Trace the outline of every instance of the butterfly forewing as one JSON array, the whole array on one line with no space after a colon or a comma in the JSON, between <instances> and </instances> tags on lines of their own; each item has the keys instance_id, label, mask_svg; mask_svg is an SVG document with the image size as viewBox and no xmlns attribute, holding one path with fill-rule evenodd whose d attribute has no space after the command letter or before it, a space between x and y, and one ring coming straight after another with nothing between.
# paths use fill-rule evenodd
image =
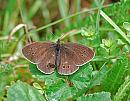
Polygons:
<instances>
[{"instance_id":1,"label":"butterfly forewing","mask_svg":"<svg viewBox=\"0 0 130 101\"><path fill-rule=\"evenodd\" d=\"M46 52L54 43L50 42L43 42L45 43L39 42L35 42L33 43L32 43L28 45L25 46L22 50L23 55L30 61L37 64L38 63L42 60L43 60L44 56L44 55Z\"/></svg>"},{"instance_id":2,"label":"butterfly forewing","mask_svg":"<svg viewBox=\"0 0 130 101\"><path fill-rule=\"evenodd\" d=\"M78 57L76 58L80 58L77 60L80 60L75 63L77 64L75 65L80 66L90 61L94 56L94 52L89 48L85 46L74 43L67 43L63 46L69 49L70 50L74 51L76 56Z\"/></svg>"},{"instance_id":3,"label":"butterfly forewing","mask_svg":"<svg viewBox=\"0 0 130 101\"><path fill-rule=\"evenodd\" d=\"M60 63L60 67L59 65L58 70L59 74L64 75L68 75L72 74L78 70L79 68L80 67L76 66L76 62L78 62L79 61L77 57L74 52L68 49L69 48L61 47L60 58L61 56Z\"/></svg>"},{"instance_id":4,"label":"butterfly forewing","mask_svg":"<svg viewBox=\"0 0 130 101\"><path fill-rule=\"evenodd\" d=\"M46 51L43 57L44 57L41 62L37 65L39 70L44 73L47 74L52 74L50 73L54 72L55 66L55 60L56 58L55 53L55 49L56 48L52 47L47 50Z\"/></svg>"}]
</instances>

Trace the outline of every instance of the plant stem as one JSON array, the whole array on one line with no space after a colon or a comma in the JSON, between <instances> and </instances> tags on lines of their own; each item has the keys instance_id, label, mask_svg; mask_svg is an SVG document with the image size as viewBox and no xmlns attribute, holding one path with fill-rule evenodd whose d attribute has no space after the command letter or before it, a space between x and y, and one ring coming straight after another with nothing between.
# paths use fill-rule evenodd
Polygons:
<instances>
[{"instance_id":1,"label":"plant stem","mask_svg":"<svg viewBox=\"0 0 130 101\"><path fill-rule=\"evenodd\" d=\"M120 28L116 25L114 21L113 21L101 10L100 9L100 13L102 17L110 23L121 36L130 44L130 40Z\"/></svg>"},{"instance_id":2,"label":"plant stem","mask_svg":"<svg viewBox=\"0 0 130 101\"><path fill-rule=\"evenodd\" d=\"M58 20L46 25L41 27L35 30L38 31L39 31L49 27L56 24L68 19L74 17L83 13L94 11L98 10L99 8L100 7L95 7L97 8L86 9L82 11L76 13L66 17ZM105 5L101 8L104 8L109 7L114 5L112 4L108 4L110 5ZM119 3L114 3L117 4Z\"/></svg>"}]
</instances>

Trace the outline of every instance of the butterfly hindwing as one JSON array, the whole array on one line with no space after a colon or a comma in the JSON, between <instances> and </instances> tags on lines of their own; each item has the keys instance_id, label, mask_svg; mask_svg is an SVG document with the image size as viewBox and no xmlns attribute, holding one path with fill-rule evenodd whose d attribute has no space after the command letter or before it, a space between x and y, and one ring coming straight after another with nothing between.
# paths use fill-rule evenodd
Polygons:
<instances>
[{"instance_id":1,"label":"butterfly hindwing","mask_svg":"<svg viewBox=\"0 0 130 101\"><path fill-rule=\"evenodd\" d=\"M60 65L58 68L57 66L59 74L64 75L68 75L72 74L78 70L79 68L80 67L76 66L76 63L78 60L77 56L75 55L73 51L69 50L68 48L62 47L60 53Z\"/></svg>"},{"instance_id":2,"label":"butterfly hindwing","mask_svg":"<svg viewBox=\"0 0 130 101\"><path fill-rule=\"evenodd\" d=\"M44 57L40 63L38 64L37 65L38 69L42 72L46 74L52 74L50 73L54 72L55 66L55 58L56 60L55 52L55 48L52 47L50 48L45 52Z\"/></svg>"}]
</instances>

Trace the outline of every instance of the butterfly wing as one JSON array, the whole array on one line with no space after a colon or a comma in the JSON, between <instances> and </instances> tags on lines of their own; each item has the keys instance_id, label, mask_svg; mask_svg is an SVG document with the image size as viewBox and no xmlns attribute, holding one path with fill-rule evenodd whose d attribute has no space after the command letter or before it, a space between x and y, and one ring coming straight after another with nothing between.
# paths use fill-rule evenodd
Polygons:
<instances>
[{"instance_id":1,"label":"butterfly wing","mask_svg":"<svg viewBox=\"0 0 130 101\"><path fill-rule=\"evenodd\" d=\"M62 47L60 51L60 65L56 68L58 68L58 73L62 75L68 75L72 74L78 70L79 68L80 67L76 66L76 61L77 63L78 59L74 52L68 49L69 48Z\"/></svg>"},{"instance_id":2,"label":"butterfly wing","mask_svg":"<svg viewBox=\"0 0 130 101\"><path fill-rule=\"evenodd\" d=\"M54 47L55 43L49 42L42 42L44 43L38 42L34 42L34 43L27 45L22 49L22 52L23 54L27 59L28 60L33 63L37 64L37 68L42 72L46 74L50 74L54 71L55 67L55 49Z\"/></svg>"},{"instance_id":3,"label":"butterfly wing","mask_svg":"<svg viewBox=\"0 0 130 101\"><path fill-rule=\"evenodd\" d=\"M55 53L55 49L56 48L52 47L48 49L44 55L44 57L40 63L38 64L37 65L38 69L42 72L46 74L52 74L50 73L54 72L55 67L54 63L55 65L55 58L56 60Z\"/></svg>"},{"instance_id":4,"label":"butterfly wing","mask_svg":"<svg viewBox=\"0 0 130 101\"><path fill-rule=\"evenodd\" d=\"M44 43L39 42L35 42L33 43L32 43L28 45L25 46L22 50L22 52L26 59L33 63L37 64L38 63L41 61L43 60L41 59L43 59L46 52L52 45L53 44L55 43L49 42L42 42Z\"/></svg>"},{"instance_id":5,"label":"butterfly wing","mask_svg":"<svg viewBox=\"0 0 130 101\"><path fill-rule=\"evenodd\" d=\"M75 55L77 55L78 60L76 64L77 66L81 66L85 64L91 60L94 56L95 55L94 51L93 51L89 48L83 45L82 45L75 43L66 43L64 46L70 50L74 51L75 53ZM72 59L73 59L73 58L72 57Z\"/></svg>"}]
</instances>

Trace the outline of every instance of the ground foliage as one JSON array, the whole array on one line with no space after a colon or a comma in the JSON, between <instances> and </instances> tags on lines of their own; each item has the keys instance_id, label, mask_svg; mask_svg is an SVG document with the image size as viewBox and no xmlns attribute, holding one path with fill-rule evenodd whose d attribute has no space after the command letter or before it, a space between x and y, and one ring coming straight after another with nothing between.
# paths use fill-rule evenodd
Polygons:
<instances>
[{"instance_id":1,"label":"ground foliage","mask_svg":"<svg viewBox=\"0 0 130 101\"><path fill-rule=\"evenodd\" d=\"M82 101L130 101L130 5L130 0L122 0L119 2L109 2L112 0L104 0L104 2L100 0L91 1L79 0L72 1L66 0L28 0L5 0L0 2L0 67L0 101L44 101L75 101L73 100ZM28 24L27 25L30 30L29 33L33 41L55 41L64 34L65 36L62 42L68 42L66 41L74 42L85 45L91 47L95 51L95 55L94 59L90 62L81 67L77 72L69 76L65 76L58 74L57 69L52 75L46 75L39 71L35 65L28 62L24 59L21 53L21 48L25 45L27 38L25 35L25 30L21 29L12 34L10 42L6 42L11 31L16 26L22 23ZM88 8L86 12L82 12L82 10ZM104 16L99 12L104 12L106 16ZM113 21L119 28L119 29L111 22ZM112 21L106 19L107 15ZM51 23L55 21L58 22ZM72 16L70 15L75 14Z\"/></svg>"}]
</instances>

